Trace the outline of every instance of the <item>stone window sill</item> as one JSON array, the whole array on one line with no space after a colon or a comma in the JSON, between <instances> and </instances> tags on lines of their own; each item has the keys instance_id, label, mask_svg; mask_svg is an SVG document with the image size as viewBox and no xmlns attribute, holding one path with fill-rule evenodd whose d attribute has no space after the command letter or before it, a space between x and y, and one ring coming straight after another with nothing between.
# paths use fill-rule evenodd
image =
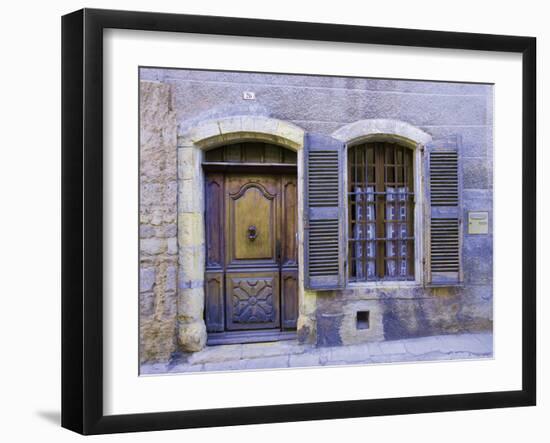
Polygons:
<instances>
[{"instance_id":1,"label":"stone window sill","mask_svg":"<svg viewBox=\"0 0 550 443\"><path fill-rule=\"evenodd\" d=\"M352 282L347 284L347 289L389 289L412 288L418 288L423 287L422 283L418 281L381 281L377 282Z\"/></svg>"}]
</instances>

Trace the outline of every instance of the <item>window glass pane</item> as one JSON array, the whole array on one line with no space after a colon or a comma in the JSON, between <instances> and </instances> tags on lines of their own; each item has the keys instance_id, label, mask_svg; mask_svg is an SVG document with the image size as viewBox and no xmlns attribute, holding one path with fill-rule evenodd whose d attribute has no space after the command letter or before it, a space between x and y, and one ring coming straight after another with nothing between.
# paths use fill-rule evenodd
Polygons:
<instances>
[{"instance_id":1,"label":"window glass pane","mask_svg":"<svg viewBox=\"0 0 550 443\"><path fill-rule=\"evenodd\" d=\"M394 167L392 166L386 166L386 173L385 182L388 183L394 183L395 181Z\"/></svg>"},{"instance_id":2,"label":"window glass pane","mask_svg":"<svg viewBox=\"0 0 550 443\"><path fill-rule=\"evenodd\" d=\"M404 167L398 167L396 168L397 172L397 176L396 178L398 183L403 184L404 184L405 179L404 178Z\"/></svg>"},{"instance_id":3,"label":"window glass pane","mask_svg":"<svg viewBox=\"0 0 550 443\"><path fill-rule=\"evenodd\" d=\"M372 144L366 147L368 163L372 165L374 164L374 147Z\"/></svg>"},{"instance_id":4,"label":"window glass pane","mask_svg":"<svg viewBox=\"0 0 550 443\"><path fill-rule=\"evenodd\" d=\"M385 152L386 164L394 164L394 146L389 144L382 144L383 148L384 146Z\"/></svg>"},{"instance_id":5,"label":"window glass pane","mask_svg":"<svg viewBox=\"0 0 550 443\"><path fill-rule=\"evenodd\" d=\"M397 153L397 164L403 165L402 164L404 163L403 156L403 148L399 147Z\"/></svg>"}]
</instances>

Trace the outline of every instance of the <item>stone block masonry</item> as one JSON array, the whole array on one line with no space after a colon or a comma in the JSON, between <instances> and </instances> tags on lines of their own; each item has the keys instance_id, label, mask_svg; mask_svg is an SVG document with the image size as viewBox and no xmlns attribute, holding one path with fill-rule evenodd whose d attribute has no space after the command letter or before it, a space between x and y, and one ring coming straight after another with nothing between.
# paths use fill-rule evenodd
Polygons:
<instances>
[{"instance_id":1,"label":"stone block masonry","mask_svg":"<svg viewBox=\"0 0 550 443\"><path fill-rule=\"evenodd\" d=\"M172 104L171 85L148 81L140 83L140 225L139 233L140 251L140 361L166 361L176 349L177 285L178 249L177 244L177 167L176 150L177 130L176 117Z\"/></svg>"}]
</instances>

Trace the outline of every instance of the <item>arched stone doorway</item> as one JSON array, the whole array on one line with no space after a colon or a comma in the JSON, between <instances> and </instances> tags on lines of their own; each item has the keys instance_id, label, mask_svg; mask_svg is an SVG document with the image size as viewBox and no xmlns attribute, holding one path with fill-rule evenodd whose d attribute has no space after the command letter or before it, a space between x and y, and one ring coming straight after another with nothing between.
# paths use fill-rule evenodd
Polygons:
<instances>
[{"instance_id":1,"label":"arched stone doorway","mask_svg":"<svg viewBox=\"0 0 550 443\"><path fill-rule=\"evenodd\" d=\"M302 219L301 215L303 188L303 167L302 150L304 142L304 130L290 123L260 116L237 116L204 121L193 127L180 132L178 139L178 241L179 257L178 280L178 341L181 348L186 351L198 351L206 345L207 330L204 318L206 302L205 293L205 282L207 255L206 249L205 212L205 169L202 163L208 163L208 151L224 146L246 143L261 143L296 152L296 165L297 237L296 235L298 260L297 274L298 278L297 287L298 309L297 329L309 323L308 311L302 288L303 274Z\"/></svg>"}]
</instances>

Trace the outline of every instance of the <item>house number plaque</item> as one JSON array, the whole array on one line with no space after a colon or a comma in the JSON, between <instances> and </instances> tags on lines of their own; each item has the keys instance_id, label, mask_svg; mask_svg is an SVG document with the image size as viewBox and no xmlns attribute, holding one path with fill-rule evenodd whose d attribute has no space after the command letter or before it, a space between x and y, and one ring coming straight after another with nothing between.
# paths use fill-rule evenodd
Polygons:
<instances>
[{"instance_id":1,"label":"house number plaque","mask_svg":"<svg viewBox=\"0 0 550 443\"><path fill-rule=\"evenodd\" d=\"M488 212L468 212L468 234L488 234L488 219L489 217Z\"/></svg>"}]
</instances>

